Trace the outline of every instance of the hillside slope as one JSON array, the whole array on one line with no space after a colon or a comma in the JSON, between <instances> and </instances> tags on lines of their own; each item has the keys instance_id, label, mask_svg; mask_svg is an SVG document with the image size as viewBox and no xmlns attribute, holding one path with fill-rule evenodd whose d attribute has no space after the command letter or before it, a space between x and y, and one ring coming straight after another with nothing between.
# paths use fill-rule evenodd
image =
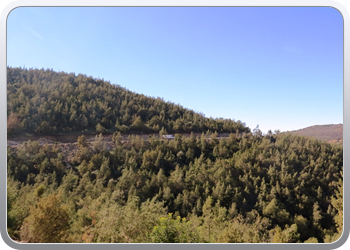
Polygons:
<instances>
[{"instance_id":1,"label":"hillside slope","mask_svg":"<svg viewBox=\"0 0 350 250\"><path fill-rule=\"evenodd\" d=\"M263 134L257 129L250 133L239 133L251 131L242 122L229 120L207 118L200 114L160 99L137 94L107 82L82 75L59 73L49 70L28 70L8 68L8 134L13 136L7 140L7 230L12 239L26 243L83 243L143 243L147 242L218 243L270 243L331 242L339 238L342 232L343 196L342 189L343 147L322 141L286 133ZM170 132L176 132L173 139L168 140L159 135L166 130ZM207 130L219 133L199 133Z\"/></svg>"},{"instance_id":2,"label":"hillside slope","mask_svg":"<svg viewBox=\"0 0 350 250\"><path fill-rule=\"evenodd\" d=\"M330 124L328 125L317 125L293 131L287 131L290 133L309 137L313 137L320 140L327 141L335 141L333 142L342 141L343 139L343 125L341 124Z\"/></svg>"},{"instance_id":3,"label":"hillside slope","mask_svg":"<svg viewBox=\"0 0 350 250\"><path fill-rule=\"evenodd\" d=\"M132 92L118 85L114 85L109 82L79 74L56 72L52 70L25 69L7 67L7 97L8 135L26 133L38 134L77 133L100 133L107 132L112 133L118 131L122 132L155 133L160 131L185 133L215 131L220 132L248 132L251 130L238 120L208 118L201 114L185 108L177 104L166 102L160 98L154 98Z\"/></svg>"},{"instance_id":4,"label":"hillside slope","mask_svg":"<svg viewBox=\"0 0 350 250\"><path fill-rule=\"evenodd\" d=\"M47 141L29 141L15 147L8 147L7 155L8 183L8 231L13 239L24 242L43 242L43 237L52 242L51 231L41 228L51 228L53 218L65 212L67 220L61 220L64 226L54 242L95 242L99 243L162 242L260 243L277 242L331 242L337 239L342 231L342 186L343 148L321 141L283 133L263 136L251 133L241 134L231 134L228 138L218 139L215 133L207 140L203 135L188 137L177 133L172 141L151 136L147 141L140 136L131 136L125 141L121 135L115 135L110 142L100 135L92 141L84 136L79 137L76 143L46 143ZM183 233L189 237L158 241L159 229ZM42 208L50 204L52 195L57 195L57 201L43 212ZM43 220L38 215L49 215Z\"/></svg>"}]
</instances>

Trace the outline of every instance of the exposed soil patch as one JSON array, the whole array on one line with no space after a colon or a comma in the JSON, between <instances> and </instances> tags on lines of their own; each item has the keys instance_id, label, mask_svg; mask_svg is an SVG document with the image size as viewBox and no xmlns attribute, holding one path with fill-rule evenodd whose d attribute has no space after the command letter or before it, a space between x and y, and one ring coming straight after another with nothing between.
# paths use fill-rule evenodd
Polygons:
<instances>
[{"instance_id":1,"label":"exposed soil patch","mask_svg":"<svg viewBox=\"0 0 350 250\"><path fill-rule=\"evenodd\" d=\"M78 149L77 140L80 135L75 134L73 135L55 135L41 136L37 135L29 136L23 136L9 137L7 140L7 145L15 150L24 142L29 141L38 141L40 145L46 145L44 144L52 145L56 144L64 155L65 161L70 162L72 158L76 153ZM106 150L112 150L115 145L112 139L113 134L104 134L103 137L103 141L106 145ZM88 134L84 135L91 148L93 143L96 139L96 135ZM147 141L151 135L152 136L159 137L159 134L150 134L142 135L138 134L136 135L141 137ZM218 134L218 139L222 138L226 138L230 135L225 133L221 134ZM129 137L136 134L130 135L123 135L122 142L128 141ZM189 133L184 133L183 136L189 137L192 135ZM193 133L194 136L201 136L201 133Z\"/></svg>"}]
</instances>

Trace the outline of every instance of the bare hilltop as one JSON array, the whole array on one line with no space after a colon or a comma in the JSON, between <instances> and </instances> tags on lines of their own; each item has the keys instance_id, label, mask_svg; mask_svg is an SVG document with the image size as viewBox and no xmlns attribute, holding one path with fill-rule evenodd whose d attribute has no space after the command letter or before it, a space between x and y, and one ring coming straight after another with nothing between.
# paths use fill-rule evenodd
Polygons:
<instances>
[{"instance_id":1,"label":"bare hilltop","mask_svg":"<svg viewBox=\"0 0 350 250\"><path fill-rule=\"evenodd\" d=\"M309 137L313 137L317 139L329 142L341 142L343 139L343 124L329 124L327 125L316 125L297 130L292 131L288 131L288 133L290 133L304 136Z\"/></svg>"}]
</instances>

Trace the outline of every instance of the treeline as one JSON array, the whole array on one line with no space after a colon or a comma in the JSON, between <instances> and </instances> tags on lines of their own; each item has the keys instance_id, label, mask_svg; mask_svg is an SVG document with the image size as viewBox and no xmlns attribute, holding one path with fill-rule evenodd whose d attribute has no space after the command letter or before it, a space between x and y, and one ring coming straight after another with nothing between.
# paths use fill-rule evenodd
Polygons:
<instances>
[{"instance_id":1,"label":"treeline","mask_svg":"<svg viewBox=\"0 0 350 250\"><path fill-rule=\"evenodd\" d=\"M108 148L102 136L97 136L94 142L87 142L84 136L79 137L75 154L69 161L60 149L60 144L42 146L36 141L28 141L16 148L8 148L7 160L8 164L8 232L13 239L25 242L240 242L332 242L338 239L342 232L342 184L343 148L313 139L287 134L268 134L263 137L258 129L252 133L231 133L227 139L218 139L216 132L208 135L186 137L176 133L174 140L164 140L152 136L146 141L136 135L123 142L120 132L113 134L114 148Z\"/></svg>"},{"instance_id":2,"label":"treeline","mask_svg":"<svg viewBox=\"0 0 350 250\"><path fill-rule=\"evenodd\" d=\"M141 94L137 94L119 86L100 79L95 79L81 74L77 75L60 72L54 72L53 70L12 68L7 67L7 107L8 123L7 130L9 135L25 132L37 134L49 134L71 132L112 133L119 131L124 133L128 132L149 133L158 132L162 130L172 133L197 132L207 131L216 132L250 132L243 122L229 119L219 119L207 118L203 115L173 103L167 102L160 98L152 98Z\"/></svg>"}]
</instances>

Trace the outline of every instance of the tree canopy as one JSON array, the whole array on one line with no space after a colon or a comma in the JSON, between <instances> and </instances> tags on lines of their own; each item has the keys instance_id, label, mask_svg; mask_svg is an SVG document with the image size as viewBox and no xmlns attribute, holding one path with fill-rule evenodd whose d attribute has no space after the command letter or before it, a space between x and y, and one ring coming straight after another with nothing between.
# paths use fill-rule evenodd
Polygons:
<instances>
[{"instance_id":1,"label":"tree canopy","mask_svg":"<svg viewBox=\"0 0 350 250\"><path fill-rule=\"evenodd\" d=\"M74 157L67 159L61 143L40 145L37 141L28 141L15 148L8 147L8 228L11 236L16 239L27 239L34 231L39 234L39 230L30 231L36 224L43 210L51 208L46 205L52 195L59 195L60 201L55 207L64 207L69 219L66 242L166 242L170 241L199 242L330 242L336 240L342 233L342 179L343 151L342 147L304 137L284 134L261 136L248 134L230 134L229 138L215 139L215 134L210 137L175 135L175 139L168 140L151 136L147 141L137 135L123 141L116 140L113 148L103 146L103 137L97 136L95 141L86 141L83 136L78 139ZM40 242L45 235L29 238ZM174 214L169 218L168 213Z\"/></svg>"},{"instance_id":2,"label":"tree canopy","mask_svg":"<svg viewBox=\"0 0 350 250\"><path fill-rule=\"evenodd\" d=\"M7 67L7 92L8 134L11 135L26 132L37 134L49 134L86 131L101 133L108 132L113 133L117 131L126 132L151 133L166 129L169 133L180 132L184 133L208 131L226 133L235 132L248 132L251 130L242 122L229 119L221 119L206 118L203 114L197 113L178 104L167 102L160 98L154 98L132 92L122 87L100 79L95 79L82 74L76 75L72 73L56 72L52 70L12 68Z\"/></svg>"},{"instance_id":3,"label":"tree canopy","mask_svg":"<svg viewBox=\"0 0 350 250\"><path fill-rule=\"evenodd\" d=\"M19 145L9 145L7 149L7 226L9 234L13 239L25 242L127 242L219 242L239 243L306 242L332 242L339 238L343 229L343 149L341 145L334 145L311 138L276 132L263 135L258 127L251 132L242 122L228 119L213 119L161 99L144 96L105 81L85 76L47 70L12 68L7 69L8 135L32 134L49 135L57 133L75 133L80 135L75 143L43 143L36 140L28 140ZM153 134L174 133L174 138L169 140ZM113 133L112 142L108 143L102 133ZM87 139L83 133L97 133L95 140ZM132 132L136 134L149 133L149 136L127 135ZM219 137L217 133L228 133L226 138Z\"/></svg>"}]
</instances>

